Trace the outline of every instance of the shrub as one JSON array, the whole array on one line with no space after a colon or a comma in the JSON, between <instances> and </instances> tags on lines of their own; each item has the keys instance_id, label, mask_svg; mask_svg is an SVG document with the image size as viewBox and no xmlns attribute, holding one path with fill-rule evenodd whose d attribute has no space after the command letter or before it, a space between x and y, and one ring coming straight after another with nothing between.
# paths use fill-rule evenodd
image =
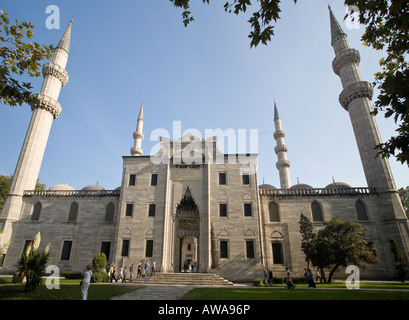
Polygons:
<instances>
[{"instance_id":1,"label":"shrub","mask_svg":"<svg viewBox=\"0 0 409 320\"><path fill-rule=\"evenodd\" d=\"M92 262L93 267L95 272L101 271L103 268L104 270L107 264L107 259L105 254L103 253L98 253L94 258Z\"/></svg>"},{"instance_id":2,"label":"shrub","mask_svg":"<svg viewBox=\"0 0 409 320\"><path fill-rule=\"evenodd\" d=\"M262 279L258 278L257 278L253 280L253 285L256 286L261 286L259 287L265 286L265 284Z\"/></svg>"},{"instance_id":3,"label":"shrub","mask_svg":"<svg viewBox=\"0 0 409 320\"><path fill-rule=\"evenodd\" d=\"M92 274L92 279L91 279L93 283L109 282L109 277L107 273L102 271L97 271Z\"/></svg>"}]
</instances>

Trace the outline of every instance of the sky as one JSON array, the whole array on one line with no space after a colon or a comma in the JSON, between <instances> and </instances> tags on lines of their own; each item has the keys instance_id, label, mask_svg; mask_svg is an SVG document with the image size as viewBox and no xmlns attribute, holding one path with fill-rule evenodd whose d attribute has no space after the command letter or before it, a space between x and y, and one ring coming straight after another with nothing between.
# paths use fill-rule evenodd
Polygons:
<instances>
[{"instance_id":1,"label":"sky","mask_svg":"<svg viewBox=\"0 0 409 320\"><path fill-rule=\"evenodd\" d=\"M251 130L258 130L258 144L247 151L258 153L258 179L279 188L279 176L276 167L277 157L274 151L274 101L276 101L283 127L290 163L291 184L305 183L317 188L323 188L334 180L356 187L367 186L348 113L337 102L342 89L340 78L332 71L333 50L330 44L329 4L347 34L350 46L360 51L361 57L360 71L363 80L372 82L379 67L379 59L385 54L363 46L360 40L365 28L351 29L343 20L346 10L342 0L281 1L281 18L275 25L275 35L267 46L250 47L250 26L247 21L254 8L248 7L248 13L238 15L225 13L223 7L225 1L212 0L209 5L193 0L191 11L195 20L186 29L182 22L182 10L173 7L171 1L133 0L110 1L2 0L1 9L6 10L11 20L30 21L35 25L33 40L39 43L57 45L69 22L73 18L70 55L66 69L69 75L68 84L62 88L59 99L62 109L61 115L53 122L39 177L48 189L54 185L67 183L77 189L97 183L109 191L121 185L123 156L129 156L140 107L144 105L144 138L142 145L145 156L158 149L158 138L151 134L159 128L173 139L181 137L173 130L175 123L181 125L181 134L194 130L206 138L206 130L245 130L249 138ZM0 105L0 175L10 175L14 172L32 113L28 105L13 107ZM398 188L409 186L409 169L391 157L389 161ZM394 135L397 125L381 113L376 118L383 142ZM60 28L48 29L46 21L56 11L46 11L51 4L59 8ZM30 79L36 93L40 91L43 78Z\"/></svg>"}]
</instances>

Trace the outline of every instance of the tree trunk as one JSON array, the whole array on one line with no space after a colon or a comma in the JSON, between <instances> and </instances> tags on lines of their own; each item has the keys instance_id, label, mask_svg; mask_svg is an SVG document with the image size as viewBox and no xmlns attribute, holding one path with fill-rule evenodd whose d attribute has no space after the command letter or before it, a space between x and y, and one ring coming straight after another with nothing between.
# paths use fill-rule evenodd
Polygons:
<instances>
[{"instance_id":1,"label":"tree trunk","mask_svg":"<svg viewBox=\"0 0 409 320\"><path fill-rule=\"evenodd\" d=\"M333 274L340 265L341 264L336 264L332 270L330 272L328 280L328 283L331 283L332 278Z\"/></svg>"}]
</instances>

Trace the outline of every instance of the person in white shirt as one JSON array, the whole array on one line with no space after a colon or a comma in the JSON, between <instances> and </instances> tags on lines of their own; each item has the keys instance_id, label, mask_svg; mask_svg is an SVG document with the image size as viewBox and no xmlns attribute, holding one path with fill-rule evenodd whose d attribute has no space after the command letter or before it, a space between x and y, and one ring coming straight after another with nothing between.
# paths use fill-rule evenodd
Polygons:
<instances>
[{"instance_id":1,"label":"person in white shirt","mask_svg":"<svg viewBox=\"0 0 409 320\"><path fill-rule=\"evenodd\" d=\"M92 273L91 268L92 270L92 266L91 265L87 265L87 266L81 274L83 277L81 288L82 300L87 300L88 293L88 289L90 284Z\"/></svg>"}]
</instances>

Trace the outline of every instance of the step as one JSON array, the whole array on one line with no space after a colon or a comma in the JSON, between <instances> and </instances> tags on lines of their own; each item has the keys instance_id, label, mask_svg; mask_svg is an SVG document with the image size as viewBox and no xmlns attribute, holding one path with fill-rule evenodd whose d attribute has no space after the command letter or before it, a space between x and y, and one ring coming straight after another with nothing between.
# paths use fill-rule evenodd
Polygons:
<instances>
[{"instance_id":1,"label":"step","mask_svg":"<svg viewBox=\"0 0 409 320\"><path fill-rule=\"evenodd\" d=\"M193 285L216 286L232 286L233 283L215 274L199 273L169 273L165 274L161 273L157 273L151 277L147 280L143 277L134 277L132 283L144 283L172 285Z\"/></svg>"}]
</instances>

